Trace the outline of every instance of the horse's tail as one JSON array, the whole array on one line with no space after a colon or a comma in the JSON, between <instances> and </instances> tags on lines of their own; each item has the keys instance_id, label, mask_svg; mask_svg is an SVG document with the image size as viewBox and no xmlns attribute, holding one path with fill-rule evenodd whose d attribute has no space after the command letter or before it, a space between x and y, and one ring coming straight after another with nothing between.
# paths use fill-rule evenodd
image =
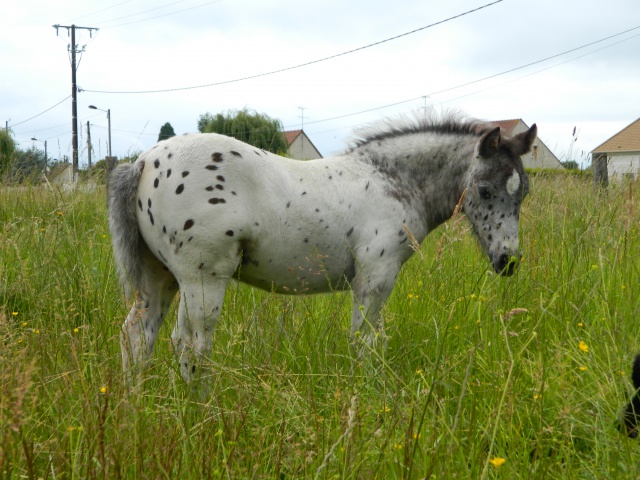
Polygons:
<instances>
[{"instance_id":1,"label":"horse's tail","mask_svg":"<svg viewBox=\"0 0 640 480\"><path fill-rule=\"evenodd\" d=\"M147 247L140 234L136 214L136 201L138 184L144 167L144 160L131 164L120 164L112 173L109 179L108 204L109 216L109 225L112 241L114 256L120 277L120 282L129 298L133 292L143 289L144 275L144 254Z\"/></svg>"}]
</instances>

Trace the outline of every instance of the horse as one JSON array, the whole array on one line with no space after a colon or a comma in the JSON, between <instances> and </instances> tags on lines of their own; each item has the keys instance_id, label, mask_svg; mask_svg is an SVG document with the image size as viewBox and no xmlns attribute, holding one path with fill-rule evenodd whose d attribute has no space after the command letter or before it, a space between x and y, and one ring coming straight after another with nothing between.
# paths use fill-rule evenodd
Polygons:
<instances>
[{"instance_id":1,"label":"horse","mask_svg":"<svg viewBox=\"0 0 640 480\"><path fill-rule=\"evenodd\" d=\"M122 164L113 171L109 183L109 224L115 260L126 295L134 299L120 336L124 372L147 361L153 353L156 338L176 293L180 291L177 321L170 337L184 380L190 384L211 349L213 331L222 309L227 283L232 279L279 294L307 294L352 290L351 335L369 339L383 329L379 311L393 289L401 268L428 233L451 217L456 209L464 212L496 273L510 276L519 260L519 211L530 185L520 157L529 152L538 132L536 126L512 137L505 136L498 126L456 114L434 117L419 115L383 120L357 132L345 152L330 158L302 161L279 156L220 134L188 134L161 141L130 164Z\"/></svg>"}]
</instances>

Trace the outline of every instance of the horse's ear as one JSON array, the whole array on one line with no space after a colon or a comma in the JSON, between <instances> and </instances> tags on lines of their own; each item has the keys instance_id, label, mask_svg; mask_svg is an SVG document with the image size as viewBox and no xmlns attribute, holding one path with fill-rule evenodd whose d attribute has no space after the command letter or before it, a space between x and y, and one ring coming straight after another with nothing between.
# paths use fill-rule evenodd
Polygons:
<instances>
[{"instance_id":1,"label":"horse's ear","mask_svg":"<svg viewBox=\"0 0 640 480\"><path fill-rule=\"evenodd\" d=\"M523 155L529 152L537 136L537 127L535 123L526 131L514 136L513 140L515 147L516 153L519 155Z\"/></svg>"},{"instance_id":2,"label":"horse's ear","mask_svg":"<svg viewBox=\"0 0 640 480\"><path fill-rule=\"evenodd\" d=\"M483 135L479 142L477 147L479 156L483 158L490 158L498 152L500 146L501 140L501 136L500 127L496 127Z\"/></svg>"}]
</instances>

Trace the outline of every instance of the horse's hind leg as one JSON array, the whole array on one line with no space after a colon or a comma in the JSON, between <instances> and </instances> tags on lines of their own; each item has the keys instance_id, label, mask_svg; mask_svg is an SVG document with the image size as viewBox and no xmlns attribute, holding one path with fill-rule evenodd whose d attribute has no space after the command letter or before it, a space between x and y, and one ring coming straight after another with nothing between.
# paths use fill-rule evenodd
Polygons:
<instances>
[{"instance_id":1,"label":"horse's hind leg","mask_svg":"<svg viewBox=\"0 0 640 480\"><path fill-rule=\"evenodd\" d=\"M202 361L206 359L211 349L213 332L222 308L226 288L228 281L222 277L205 282L187 284L181 283L181 291L178 318L172 334L172 341L177 359L179 363L181 373L186 382L190 385L195 376L201 376Z\"/></svg>"},{"instance_id":2,"label":"horse's hind leg","mask_svg":"<svg viewBox=\"0 0 640 480\"><path fill-rule=\"evenodd\" d=\"M138 368L151 357L159 330L167 314L178 287L177 283L173 275L162 267L158 266L146 275L145 284L136 294L136 299L122 327L120 338L123 368L127 373L131 367Z\"/></svg>"}]
</instances>

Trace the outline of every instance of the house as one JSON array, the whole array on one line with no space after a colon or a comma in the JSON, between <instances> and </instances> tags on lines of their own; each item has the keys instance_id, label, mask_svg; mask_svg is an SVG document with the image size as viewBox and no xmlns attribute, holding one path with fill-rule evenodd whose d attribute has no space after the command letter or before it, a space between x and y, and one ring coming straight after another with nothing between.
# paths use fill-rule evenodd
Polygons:
<instances>
[{"instance_id":1,"label":"house","mask_svg":"<svg viewBox=\"0 0 640 480\"><path fill-rule=\"evenodd\" d=\"M49 183L54 184L62 185L63 184L69 184L73 183L73 169L71 163L63 163L65 164L60 164L53 168L47 175L47 179Z\"/></svg>"},{"instance_id":2,"label":"house","mask_svg":"<svg viewBox=\"0 0 640 480\"><path fill-rule=\"evenodd\" d=\"M538 136L534 143L530 152L521 157L525 168L530 169L565 169L560 161ZM508 136L512 136L528 130L529 126L521 119L514 119L510 120L493 121L492 124L500 127L503 133Z\"/></svg>"},{"instance_id":3,"label":"house","mask_svg":"<svg viewBox=\"0 0 640 480\"><path fill-rule=\"evenodd\" d=\"M292 131L287 131L283 132L288 145L288 155L292 158L304 160L323 158L322 156L304 132L303 130L294 130Z\"/></svg>"},{"instance_id":4,"label":"house","mask_svg":"<svg viewBox=\"0 0 640 480\"><path fill-rule=\"evenodd\" d=\"M592 164L594 165L604 160L606 163L608 176L636 176L640 175L640 118L639 118L597 147L591 152L592 156Z\"/></svg>"}]
</instances>

